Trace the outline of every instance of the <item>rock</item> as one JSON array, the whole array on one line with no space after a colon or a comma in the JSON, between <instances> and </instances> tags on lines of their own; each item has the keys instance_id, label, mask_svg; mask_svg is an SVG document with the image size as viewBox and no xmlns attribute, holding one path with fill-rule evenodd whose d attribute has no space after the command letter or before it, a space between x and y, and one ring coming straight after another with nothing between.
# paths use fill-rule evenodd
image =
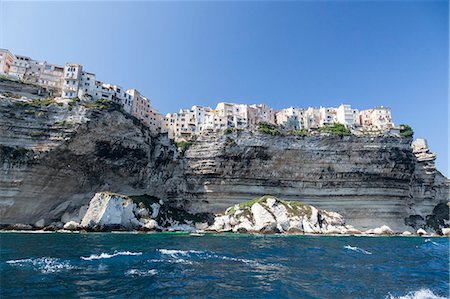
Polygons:
<instances>
[{"instance_id":1,"label":"rock","mask_svg":"<svg viewBox=\"0 0 450 299\"><path fill-rule=\"evenodd\" d=\"M13 225L12 224L11 229L16 230L31 230L34 228L31 225L27 224L18 223Z\"/></svg>"},{"instance_id":2,"label":"rock","mask_svg":"<svg viewBox=\"0 0 450 299\"><path fill-rule=\"evenodd\" d=\"M46 223L45 219L41 219L35 223L34 226L37 228L41 228L45 227Z\"/></svg>"},{"instance_id":3,"label":"rock","mask_svg":"<svg viewBox=\"0 0 450 299\"><path fill-rule=\"evenodd\" d=\"M64 224L63 228L66 230L72 231L73 230L78 230L80 228L80 224L74 221L70 221L65 224Z\"/></svg>"},{"instance_id":4,"label":"rock","mask_svg":"<svg viewBox=\"0 0 450 299\"><path fill-rule=\"evenodd\" d=\"M303 230L299 229L301 228L295 227L290 227L287 232L287 233L294 234L303 233Z\"/></svg>"},{"instance_id":5,"label":"rock","mask_svg":"<svg viewBox=\"0 0 450 299\"><path fill-rule=\"evenodd\" d=\"M276 227L276 221L270 212L263 207L258 203L256 203L251 206L251 211L254 221L254 231L258 231L269 225Z\"/></svg>"},{"instance_id":6,"label":"rock","mask_svg":"<svg viewBox=\"0 0 450 299\"><path fill-rule=\"evenodd\" d=\"M91 200L87 211L80 225L85 228L96 228L100 227L101 229L116 228L134 229L140 227L141 223L137 219L134 213L135 205L130 198L116 194L107 192L101 192L96 194Z\"/></svg>"},{"instance_id":7,"label":"rock","mask_svg":"<svg viewBox=\"0 0 450 299\"><path fill-rule=\"evenodd\" d=\"M420 228L421 229L418 229L416 233L418 234L416 235L422 236L423 235L427 235L427 233L424 229Z\"/></svg>"},{"instance_id":8,"label":"rock","mask_svg":"<svg viewBox=\"0 0 450 299\"><path fill-rule=\"evenodd\" d=\"M391 235L395 233L388 227L389 226L384 225L378 228L370 229L364 232L367 234L384 235Z\"/></svg>"},{"instance_id":9,"label":"rock","mask_svg":"<svg viewBox=\"0 0 450 299\"><path fill-rule=\"evenodd\" d=\"M145 219L144 221L144 225L141 227L148 230L153 230L157 228L158 228L158 224L155 220L151 219Z\"/></svg>"},{"instance_id":10,"label":"rock","mask_svg":"<svg viewBox=\"0 0 450 299\"><path fill-rule=\"evenodd\" d=\"M446 236L450 236L450 228L442 228L441 231L442 231L442 235Z\"/></svg>"},{"instance_id":11,"label":"rock","mask_svg":"<svg viewBox=\"0 0 450 299\"><path fill-rule=\"evenodd\" d=\"M195 223L195 225L194 225L196 229L196 230L203 231L207 229L208 227L208 223L204 222L200 223Z\"/></svg>"},{"instance_id":12,"label":"rock","mask_svg":"<svg viewBox=\"0 0 450 299\"><path fill-rule=\"evenodd\" d=\"M151 218L156 218L158 215L162 204L163 204L162 200L158 201L161 203L157 204L159 203L155 203L151 204L152 214L151 213Z\"/></svg>"},{"instance_id":13,"label":"rock","mask_svg":"<svg viewBox=\"0 0 450 299\"><path fill-rule=\"evenodd\" d=\"M225 210L225 215L216 215L213 225L208 228L208 230L219 231L228 231L239 232L243 231L261 233L320 233L341 234L350 231L354 233L361 233L351 226L345 227L342 216L334 212L328 212L303 203L284 201L272 196L264 196L244 203L233 206Z\"/></svg>"},{"instance_id":14,"label":"rock","mask_svg":"<svg viewBox=\"0 0 450 299\"><path fill-rule=\"evenodd\" d=\"M404 236L411 236L412 234L412 233L408 231L405 231L401 234Z\"/></svg>"}]
</instances>

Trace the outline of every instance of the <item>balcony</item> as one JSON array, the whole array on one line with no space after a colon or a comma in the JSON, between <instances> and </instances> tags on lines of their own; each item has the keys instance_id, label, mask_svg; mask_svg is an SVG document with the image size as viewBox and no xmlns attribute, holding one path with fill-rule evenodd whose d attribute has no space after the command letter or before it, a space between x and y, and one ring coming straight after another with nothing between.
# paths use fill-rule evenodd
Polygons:
<instances>
[{"instance_id":1,"label":"balcony","mask_svg":"<svg viewBox=\"0 0 450 299\"><path fill-rule=\"evenodd\" d=\"M64 91L76 91L78 90L77 86L69 85L64 85L63 88Z\"/></svg>"}]
</instances>

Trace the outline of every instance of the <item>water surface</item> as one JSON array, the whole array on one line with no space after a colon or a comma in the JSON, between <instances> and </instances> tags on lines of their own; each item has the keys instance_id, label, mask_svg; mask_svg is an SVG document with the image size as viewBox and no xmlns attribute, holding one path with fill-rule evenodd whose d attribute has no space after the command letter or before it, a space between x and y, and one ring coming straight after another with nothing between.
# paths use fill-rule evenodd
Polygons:
<instances>
[{"instance_id":1,"label":"water surface","mask_svg":"<svg viewBox=\"0 0 450 299\"><path fill-rule=\"evenodd\" d=\"M276 298L292 297L299 298L387 298L410 296L404 298L418 298L424 294L433 298L449 298L449 238L393 237L344 237L322 236L263 236L228 234L196 236L166 233L136 234L95 233L83 234L37 234L1 233L1 276L0 298L63 298L84 297L95 298L116 297L120 298L165 297L207 297L216 298L233 297L246 298L253 297Z\"/></svg>"}]
</instances>

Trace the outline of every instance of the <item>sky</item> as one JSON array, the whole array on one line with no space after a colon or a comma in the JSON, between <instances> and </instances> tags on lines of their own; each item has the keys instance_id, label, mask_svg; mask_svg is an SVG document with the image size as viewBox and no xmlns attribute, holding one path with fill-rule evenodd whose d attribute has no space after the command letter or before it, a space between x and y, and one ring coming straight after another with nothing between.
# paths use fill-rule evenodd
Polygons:
<instances>
[{"instance_id":1,"label":"sky","mask_svg":"<svg viewBox=\"0 0 450 299\"><path fill-rule=\"evenodd\" d=\"M95 2L18 2L1 0L0 5L0 48L6 48L15 53L61 65L67 62L81 63L85 70L95 73L98 80L128 88L135 88L152 100L153 105L163 114L196 105L214 106L221 101L241 103L265 103L275 108L319 106L334 107L344 103L360 109L382 106L391 107L395 124L411 124L417 138L427 138L430 149L437 154L438 169L448 176L449 132L449 1L442 0L409 1L405 0L387 1L241 1Z\"/></svg>"}]
</instances>

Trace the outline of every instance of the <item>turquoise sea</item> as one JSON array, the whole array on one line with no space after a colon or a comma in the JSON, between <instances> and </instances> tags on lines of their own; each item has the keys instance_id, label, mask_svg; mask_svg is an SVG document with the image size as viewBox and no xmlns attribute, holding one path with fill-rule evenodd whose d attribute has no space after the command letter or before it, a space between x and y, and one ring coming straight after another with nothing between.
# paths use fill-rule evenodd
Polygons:
<instances>
[{"instance_id":1,"label":"turquoise sea","mask_svg":"<svg viewBox=\"0 0 450 299\"><path fill-rule=\"evenodd\" d=\"M144 234L122 233L41 234L31 233L1 233L1 266L0 298L146 298L159 297L196 298L200 297L219 298L449 298L449 238L395 237L346 237L293 235L283 236L222 234L197 236L178 233L154 233Z\"/></svg>"}]
</instances>

